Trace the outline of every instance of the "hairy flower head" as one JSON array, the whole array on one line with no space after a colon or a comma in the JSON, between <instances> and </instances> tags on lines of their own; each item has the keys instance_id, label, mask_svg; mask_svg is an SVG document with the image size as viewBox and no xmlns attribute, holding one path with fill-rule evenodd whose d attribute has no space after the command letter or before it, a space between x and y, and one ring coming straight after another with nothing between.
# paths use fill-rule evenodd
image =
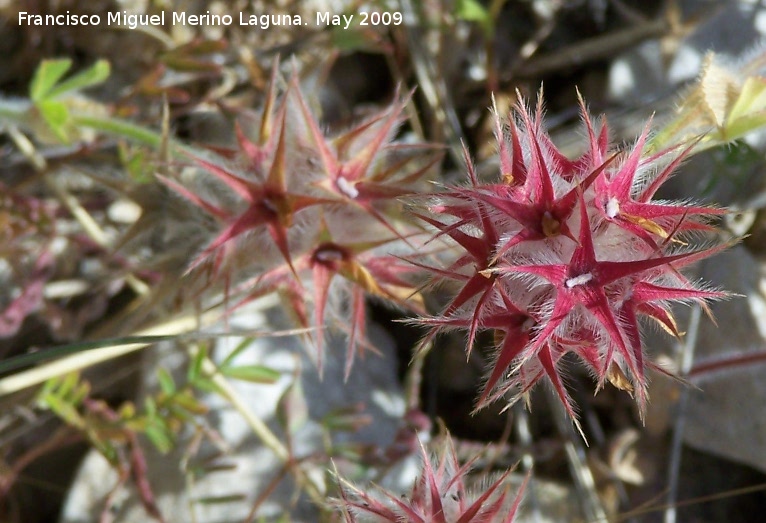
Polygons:
<instances>
[{"instance_id":1,"label":"hairy flower head","mask_svg":"<svg viewBox=\"0 0 766 523\"><path fill-rule=\"evenodd\" d=\"M542 379L550 382L576 424L575 411L562 378L560 359L571 352L591 370L601 387L607 380L635 395L642 413L647 399L646 367L653 364L646 358L639 327L640 317L651 318L675 336L679 333L669 307L671 302L702 302L725 297L726 293L701 287L682 276L678 269L721 251L727 245L700 244L701 236L713 230L707 220L722 209L679 202L657 202L652 197L689 150L670 149L647 157L643 152L648 127L629 151L618 151L609 144L606 121L596 130L581 99L582 115L587 134L587 151L572 161L557 149L543 128L541 103L533 113L520 100L507 125L496 115L500 178L493 183L478 180L468 158L469 186L453 187L434 197L423 219L459 250L455 261L445 268L428 267L436 280L451 281L459 289L441 314L421 321L432 328L430 336L452 327L468 328L470 351L477 330L495 329L498 346L478 407L507 396L513 403Z\"/></svg>"},{"instance_id":2,"label":"hairy flower head","mask_svg":"<svg viewBox=\"0 0 766 523\"><path fill-rule=\"evenodd\" d=\"M511 523L516 517L526 483L526 479L515 496L510 495L506 481L511 471L507 471L481 491L471 493L466 485L466 479L473 462L460 466L452 440L447 436L439 456L431 457L422 445L422 469L411 490L401 496L377 487L363 490L341 479L341 498L334 501L343 513L345 523Z\"/></svg>"}]
</instances>

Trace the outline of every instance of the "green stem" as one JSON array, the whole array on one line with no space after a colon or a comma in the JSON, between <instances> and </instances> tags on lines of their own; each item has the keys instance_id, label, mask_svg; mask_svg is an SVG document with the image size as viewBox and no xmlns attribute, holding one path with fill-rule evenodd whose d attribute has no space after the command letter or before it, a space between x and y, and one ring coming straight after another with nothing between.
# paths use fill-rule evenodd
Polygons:
<instances>
[{"instance_id":1,"label":"green stem","mask_svg":"<svg viewBox=\"0 0 766 523\"><path fill-rule=\"evenodd\" d=\"M324 501L323 490L300 466L295 460L290 451L261 419L253 413L247 402L218 370L214 362L205 356L202 365L202 370L213 382L218 388L220 392L243 417L253 432L285 465L289 469L294 473L296 481L303 487L311 499L321 507ZM193 359L196 355L197 347L191 347L190 354Z\"/></svg>"},{"instance_id":2,"label":"green stem","mask_svg":"<svg viewBox=\"0 0 766 523\"><path fill-rule=\"evenodd\" d=\"M21 123L25 118L29 111L31 104L28 100L24 99L11 100L5 99L0 99L0 120L5 119L13 121L15 123Z\"/></svg>"},{"instance_id":3,"label":"green stem","mask_svg":"<svg viewBox=\"0 0 766 523\"><path fill-rule=\"evenodd\" d=\"M102 117L82 115L73 115L73 121L78 126L90 128L105 133L123 138L158 149L162 146L163 140L162 134L142 126L120 119L109 117L106 118ZM185 145L173 140L169 140L172 152L192 152L192 149Z\"/></svg>"}]
</instances>

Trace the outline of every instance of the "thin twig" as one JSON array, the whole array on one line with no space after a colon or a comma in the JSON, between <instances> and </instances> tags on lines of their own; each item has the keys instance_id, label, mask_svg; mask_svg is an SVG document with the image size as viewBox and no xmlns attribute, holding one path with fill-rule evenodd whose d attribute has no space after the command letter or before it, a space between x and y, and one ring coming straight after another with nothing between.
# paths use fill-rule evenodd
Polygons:
<instances>
[{"instance_id":1,"label":"thin twig","mask_svg":"<svg viewBox=\"0 0 766 523\"><path fill-rule=\"evenodd\" d=\"M463 165L462 145L465 141L459 119L456 112L442 75L438 74L432 57L423 43L424 39L416 33L421 30L420 17L411 0L400 0L400 6L406 21L404 28L420 90L425 98L438 124L438 128L444 131L451 156L456 165Z\"/></svg>"},{"instance_id":2,"label":"thin twig","mask_svg":"<svg viewBox=\"0 0 766 523\"><path fill-rule=\"evenodd\" d=\"M427 345L422 350L420 354L416 354L412 359L405 377L404 387L404 391L407 411L416 410L420 410L421 406L420 398L423 379L423 369L426 356L431 350L433 342L429 341Z\"/></svg>"},{"instance_id":3,"label":"thin twig","mask_svg":"<svg viewBox=\"0 0 766 523\"><path fill-rule=\"evenodd\" d=\"M48 186L80 224L88 236L101 247L108 248L108 238L96 221L79 202L79 201L64 188L57 178L48 173L48 167L46 159L38 152L30 140L14 126L8 126L7 130L15 144L37 171L43 174L43 179ZM147 295L150 288L142 281L133 275L128 273L126 280L129 286L139 295Z\"/></svg>"},{"instance_id":4,"label":"thin twig","mask_svg":"<svg viewBox=\"0 0 766 523\"><path fill-rule=\"evenodd\" d=\"M534 467L534 458L531 450L533 445L533 440L529 424L529 414L523 403L520 402L513 406L514 420L514 427L520 444L523 450L521 461L522 468L525 473L530 474ZM540 502L537 493L536 482L531 480L525 492L525 502L529 516L529 521L537 523L541 520Z\"/></svg>"},{"instance_id":5,"label":"thin twig","mask_svg":"<svg viewBox=\"0 0 766 523\"><path fill-rule=\"evenodd\" d=\"M596 448L603 448L607 443L606 435L597 415L592 406L586 403L583 408L583 419L591 434L593 434L593 440ZM622 480L612 475L610 482L615 489L619 497L619 501L623 506L627 506L630 500L629 499L628 493ZM632 520L628 522L633 523Z\"/></svg>"},{"instance_id":6,"label":"thin twig","mask_svg":"<svg viewBox=\"0 0 766 523\"><path fill-rule=\"evenodd\" d=\"M670 26L668 21L663 18L638 26L591 38L562 49L557 49L555 52L531 59L516 70L516 76L527 78L537 78L569 67L582 65L591 62L613 56L620 51L634 46L643 41L661 37L669 32Z\"/></svg>"},{"instance_id":7,"label":"thin twig","mask_svg":"<svg viewBox=\"0 0 766 523\"><path fill-rule=\"evenodd\" d=\"M549 402L554 412L554 419L560 434L565 438L564 447L571 475L572 475L585 517L586 521L608 521L606 513L597 493L595 480L587 462L586 452L580 436L573 426L572 421L555 395L548 394Z\"/></svg>"},{"instance_id":8,"label":"thin twig","mask_svg":"<svg viewBox=\"0 0 766 523\"><path fill-rule=\"evenodd\" d=\"M664 516L664 523L675 523L677 516L676 508L677 504L678 486L681 462L683 434L685 426L687 406L689 399L689 392L688 388L683 388L680 393L677 409L677 413L670 450L670 461L668 467L668 481L667 506ZM679 346L679 356L681 360L679 367L682 376L687 375L692 367L701 317L702 308L698 305L694 305L691 311L688 332L685 344Z\"/></svg>"},{"instance_id":9,"label":"thin twig","mask_svg":"<svg viewBox=\"0 0 766 523\"><path fill-rule=\"evenodd\" d=\"M45 441L39 443L24 453L4 471L0 478L0 507L2 507L2 500L8 500L8 494L25 469L35 461L53 451L82 442L84 438L80 432L76 433L68 428L64 428Z\"/></svg>"},{"instance_id":10,"label":"thin twig","mask_svg":"<svg viewBox=\"0 0 766 523\"><path fill-rule=\"evenodd\" d=\"M202 362L202 370L218 388L220 392L243 418L253 432L269 450L275 454L294 475L297 483L304 488L309 497L319 506L323 505L325 498L322 487L315 482L297 463L287 446L285 446L264 421L254 414L247 402L218 370L217 366L206 356ZM190 349L192 359L194 358L196 347Z\"/></svg>"}]
</instances>

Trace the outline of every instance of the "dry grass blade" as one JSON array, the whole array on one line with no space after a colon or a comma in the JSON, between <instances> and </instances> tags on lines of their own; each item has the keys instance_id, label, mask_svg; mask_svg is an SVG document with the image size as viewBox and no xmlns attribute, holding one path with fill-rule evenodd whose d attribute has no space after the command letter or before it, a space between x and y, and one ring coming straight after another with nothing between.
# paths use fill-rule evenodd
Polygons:
<instances>
[{"instance_id":1,"label":"dry grass blade","mask_svg":"<svg viewBox=\"0 0 766 523\"><path fill-rule=\"evenodd\" d=\"M78 353L0 379L0 397L11 394L42 383L50 379L102 363L147 347L150 343L127 343ZM208 326L213 324L221 318L221 311L212 311L201 315L194 313L180 315L170 320L137 332L135 336L171 336L191 332L203 326Z\"/></svg>"}]
</instances>

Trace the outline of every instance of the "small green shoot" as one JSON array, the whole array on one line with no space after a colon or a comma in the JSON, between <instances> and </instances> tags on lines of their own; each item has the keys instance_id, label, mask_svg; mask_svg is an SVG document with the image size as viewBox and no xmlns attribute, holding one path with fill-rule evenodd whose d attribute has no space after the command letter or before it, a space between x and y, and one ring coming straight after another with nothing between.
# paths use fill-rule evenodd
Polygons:
<instances>
[{"instance_id":1,"label":"small green shoot","mask_svg":"<svg viewBox=\"0 0 766 523\"><path fill-rule=\"evenodd\" d=\"M64 95L102 83L110 75L110 66L106 60L99 60L90 67L72 76L66 80L60 81L72 66L72 61L68 59L43 60L36 71L30 86L29 95L33 104L56 137L65 144L69 142L69 133L67 128L71 123L70 111L67 101L60 98Z\"/></svg>"}]
</instances>

